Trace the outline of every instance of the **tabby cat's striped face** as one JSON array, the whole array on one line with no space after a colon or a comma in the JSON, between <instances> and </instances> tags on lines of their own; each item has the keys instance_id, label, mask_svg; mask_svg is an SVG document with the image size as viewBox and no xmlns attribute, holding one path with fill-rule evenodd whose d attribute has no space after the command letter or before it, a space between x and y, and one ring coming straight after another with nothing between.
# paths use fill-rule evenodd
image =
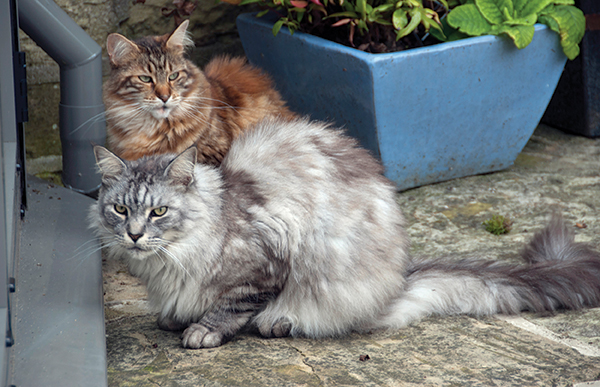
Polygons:
<instances>
[{"instance_id":1,"label":"tabby cat's striped face","mask_svg":"<svg viewBox=\"0 0 600 387\"><path fill-rule=\"evenodd\" d=\"M186 23L170 35L145 37L133 42L118 34L111 34L107 41L107 48L112 68L110 77L105 86L105 98L107 102L107 118L112 119L135 120L144 121L151 117L159 122L165 119L183 119L192 115L190 111L195 106L194 99L201 95L206 87L206 82L202 74L193 63L185 58L185 46L192 44L185 32Z\"/></svg>"},{"instance_id":2,"label":"tabby cat's striped face","mask_svg":"<svg viewBox=\"0 0 600 387\"><path fill-rule=\"evenodd\" d=\"M105 150L96 150L100 166L105 171L102 192L98 200L97 207L102 233L101 238L106 245L116 246L133 258L140 259L166 251L172 243L176 243L188 232L184 229L187 221L184 190L186 185L181 185L169 170L174 156L164 156L142 163L137 161L127 164Z\"/></svg>"},{"instance_id":3,"label":"tabby cat's striped face","mask_svg":"<svg viewBox=\"0 0 600 387\"><path fill-rule=\"evenodd\" d=\"M195 83L191 75L185 60L162 50L158 47L154 49L146 49L125 68L118 74L123 80L120 88L115 91L123 100L129 102L132 109L137 109L151 115L159 121L174 115L183 116L186 109L186 98L193 94Z\"/></svg>"},{"instance_id":4,"label":"tabby cat's striped face","mask_svg":"<svg viewBox=\"0 0 600 387\"><path fill-rule=\"evenodd\" d=\"M106 238L110 239L110 243L116 244L133 258L142 259L166 250L172 243L176 243L184 233L182 218L185 218L184 212L181 206L182 202L175 197L173 190L161 184L153 184L148 186L139 182L135 183L131 179L127 188L125 184L117 184L110 187L99 206L100 215L106 234Z\"/></svg>"},{"instance_id":5,"label":"tabby cat's striped face","mask_svg":"<svg viewBox=\"0 0 600 387\"><path fill-rule=\"evenodd\" d=\"M157 120L161 120L170 117L185 117L187 108L191 108L189 98L196 94L198 83L189 68L191 64L180 54L171 52L158 45L145 45L137 44L140 48L138 56L132 58L121 68L114 72L113 76L120 80L114 93L125 103L117 108L130 108L132 117L138 114L149 114Z\"/></svg>"}]
</instances>

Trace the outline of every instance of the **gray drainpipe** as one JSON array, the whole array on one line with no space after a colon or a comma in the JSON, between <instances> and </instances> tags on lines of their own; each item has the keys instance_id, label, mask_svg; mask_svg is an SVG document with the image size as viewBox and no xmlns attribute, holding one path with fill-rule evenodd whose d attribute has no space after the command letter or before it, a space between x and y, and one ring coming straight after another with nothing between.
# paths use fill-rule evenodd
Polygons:
<instances>
[{"instance_id":1,"label":"gray drainpipe","mask_svg":"<svg viewBox=\"0 0 600 387\"><path fill-rule=\"evenodd\" d=\"M60 135L62 144L63 166L62 179L65 186L75 191L86 194L92 194L100 187L100 176L96 173L94 156L92 150L92 143L103 145L106 137L104 114L104 106L102 100L102 72L101 47L59 7L52 0L18 0L18 7L20 28L44 50L60 66L60 90L61 98L59 114Z\"/></svg>"}]
</instances>

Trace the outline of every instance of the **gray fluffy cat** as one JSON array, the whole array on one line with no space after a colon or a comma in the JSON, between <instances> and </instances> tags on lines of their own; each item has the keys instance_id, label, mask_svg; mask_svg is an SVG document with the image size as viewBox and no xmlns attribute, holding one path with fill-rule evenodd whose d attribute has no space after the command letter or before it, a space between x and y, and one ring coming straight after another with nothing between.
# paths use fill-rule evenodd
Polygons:
<instances>
[{"instance_id":1,"label":"gray fluffy cat","mask_svg":"<svg viewBox=\"0 0 600 387\"><path fill-rule=\"evenodd\" d=\"M161 329L182 330L184 348L218 347L248 323L256 325L264 337L303 335L314 338L375 329L402 327L427 315L517 313L524 310L539 311L600 305L600 255L576 242L558 217L524 249L525 266L472 260L453 261L414 259L408 255L409 240L404 229L405 221L397 205L394 186L381 175L381 165L351 139L321 123L298 121L266 121L236 139L220 168L196 164L196 148L191 148L178 155L153 156L134 161L123 161L104 148L94 147L103 183L98 202L93 205L90 218L100 240L112 255L126 259L132 274L146 282L150 302L160 311L158 324Z\"/></svg>"}]
</instances>

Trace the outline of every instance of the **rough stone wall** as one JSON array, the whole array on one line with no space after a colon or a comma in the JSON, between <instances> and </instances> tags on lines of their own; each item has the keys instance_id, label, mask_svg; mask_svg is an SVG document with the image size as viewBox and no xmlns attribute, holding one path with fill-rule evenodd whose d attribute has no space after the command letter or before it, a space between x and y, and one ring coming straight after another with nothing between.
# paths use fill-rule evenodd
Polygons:
<instances>
[{"instance_id":1,"label":"rough stone wall","mask_svg":"<svg viewBox=\"0 0 600 387\"><path fill-rule=\"evenodd\" d=\"M240 13L250 11L250 8L239 7L213 0L199 0L196 8L189 18L190 22L189 29L193 36L196 46L191 54L193 59L198 65L203 66L209 60L216 55L225 53L235 55L243 55L243 50L241 46L235 25L235 19ZM145 3L130 4L129 17L121 22L118 27L117 32L134 39L142 36L166 34L175 28L174 17L164 17L161 9L166 8L171 10L176 7L168 0L146 0Z\"/></svg>"},{"instance_id":2,"label":"rough stone wall","mask_svg":"<svg viewBox=\"0 0 600 387\"><path fill-rule=\"evenodd\" d=\"M57 0L56 3L84 30L102 47L104 52L106 38L109 33L115 32L120 24L127 20L130 7L129 0L88 0L84 2L77 0ZM59 66L22 31L20 31L20 40L21 50L26 53L28 80L29 85L36 85L46 83L54 83L59 81Z\"/></svg>"},{"instance_id":3,"label":"rough stone wall","mask_svg":"<svg viewBox=\"0 0 600 387\"><path fill-rule=\"evenodd\" d=\"M175 26L173 17L166 17L161 10L164 8L171 9L175 8L171 0L147 0L143 3L130 0L88 0L84 2L77 0L56 0L57 4L103 48L103 58L106 60L105 43L108 33L117 32L133 39L147 35L158 35L167 33L173 30ZM191 55L201 66L214 55L225 53L243 55L235 24L235 18L242 12L248 12L250 8L239 7L213 0L198 0L197 7L190 17L190 30L196 43L196 48ZM58 67L51 58L40 49L26 34L21 31L20 40L21 50L26 52L28 67L28 81L33 84L58 82Z\"/></svg>"}]
</instances>

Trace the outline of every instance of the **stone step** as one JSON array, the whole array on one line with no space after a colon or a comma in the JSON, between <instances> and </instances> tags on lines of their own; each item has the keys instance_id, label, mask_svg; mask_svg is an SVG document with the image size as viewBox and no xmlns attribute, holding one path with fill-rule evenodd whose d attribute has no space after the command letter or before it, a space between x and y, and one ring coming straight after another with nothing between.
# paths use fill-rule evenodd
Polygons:
<instances>
[{"instance_id":1,"label":"stone step","mask_svg":"<svg viewBox=\"0 0 600 387\"><path fill-rule=\"evenodd\" d=\"M107 386L106 355L101 258L98 242L87 226L86 216L92 199L34 177L29 177L27 190L28 206L22 226L20 252L16 265L16 292L12 300L14 327L13 363L14 367L12 384L19 386Z\"/></svg>"}]
</instances>

